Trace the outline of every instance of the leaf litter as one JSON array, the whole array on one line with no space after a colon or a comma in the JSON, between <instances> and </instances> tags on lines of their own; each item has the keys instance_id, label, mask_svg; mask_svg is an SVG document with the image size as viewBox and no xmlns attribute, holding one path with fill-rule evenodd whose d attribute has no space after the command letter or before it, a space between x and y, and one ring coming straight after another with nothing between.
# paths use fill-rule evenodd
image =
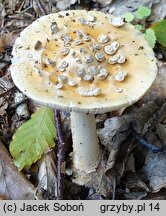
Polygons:
<instances>
[{"instance_id":1,"label":"leaf litter","mask_svg":"<svg viewBox=\"0 0 166 216\"><path fill-rule=\"evenodd\" d=\"M18 171L14 164L12 159L4 145L0 141L0 195L4 197L4 199L20 200L23 199L31 199L31 201L34 197L35 192L35 188L33 184L31 184L27 178L22 174L24 173L18 172Z\"/></svg>"}]
</instances>

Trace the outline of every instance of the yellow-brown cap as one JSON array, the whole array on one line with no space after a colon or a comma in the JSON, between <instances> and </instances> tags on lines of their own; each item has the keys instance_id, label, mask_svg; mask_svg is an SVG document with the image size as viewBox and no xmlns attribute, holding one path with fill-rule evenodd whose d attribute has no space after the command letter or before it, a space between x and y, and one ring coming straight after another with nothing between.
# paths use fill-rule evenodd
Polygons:
<instances>
[{"instance_id":1,"label":"yellow-brown cap","mask_svg":"<svg viewBox=\"0 0 166 216\"><path fill-rule=\"evenodd\" d=\"M74 10L70 10L44 16L38 19L29 26L23 30L14 45L12 54L13 56L11 70L11 74L14 82L18 88L31 98L41 103L61 109L81 112L96 113L101 113L116 110L123 107L127 107L137 101L145 94L152 84L156 76L157 72L156 60L153 51L144 38L141 32L137 31L133 25L124 22L120 17L116 18L108 14L96 11Z\"/></svg>"}]
</instances>

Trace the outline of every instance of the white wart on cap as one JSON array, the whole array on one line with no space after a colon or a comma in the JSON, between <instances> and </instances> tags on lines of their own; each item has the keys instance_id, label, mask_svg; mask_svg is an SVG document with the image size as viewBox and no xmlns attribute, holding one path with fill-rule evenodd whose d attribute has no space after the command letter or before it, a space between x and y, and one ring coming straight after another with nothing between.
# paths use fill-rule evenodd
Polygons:
<instances>
[{"instance_id":1,"label":"white wart on cap","mask_svg":"<svg viewBox=\"0 0 166 216\"><path fill-rule=\"evenodd\" d=\"M114 17L108 14L94 11L89 12L76 10L56 13L41 17L31 24L30 26L23 30L20 36L16 41L14 45L12 54L13 56L11 70L11 74L14 81L20 90L33 99L42 103L68 110L93 113L99 113L118 109L122 107L130 105L140 99L150 87L155 79L157 70L155 57L152 50L142 35L130 24L124 23L123 19ZM126 75L122 74L122 70L126 72Z\"/></svg>"}]
</instances>

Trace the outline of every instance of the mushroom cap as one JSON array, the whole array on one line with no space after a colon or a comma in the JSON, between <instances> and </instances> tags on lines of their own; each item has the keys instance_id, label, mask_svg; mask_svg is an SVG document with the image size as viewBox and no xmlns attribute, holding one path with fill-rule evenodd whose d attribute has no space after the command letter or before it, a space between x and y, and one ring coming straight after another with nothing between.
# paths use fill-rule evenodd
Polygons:
<instances>
[{"instance_id":1,"label":"mushroom cap","mask_svg":"<svg viewBox=\"0 0 166 216\"><path fill-rule=\"evenodd\" d=\"M11 75L16 86L29 97L38 102L46 105L60 109L80 112L95 113L103 113L107 111L111 111L126 107L138 101L147 91L151 86L156 77L157 71L156 61L153 51L144 37L141 32L137 31L133 25L126 23L122 26L114 26L112 20L115 18L111 15L96 11L74 10L70 10L44 16L38 19L22 31L19 38L18 36L13 47L12 56ZM99 76L99 72L102 68L108 74L103 78Z\"/></svg>"}]
</instances>

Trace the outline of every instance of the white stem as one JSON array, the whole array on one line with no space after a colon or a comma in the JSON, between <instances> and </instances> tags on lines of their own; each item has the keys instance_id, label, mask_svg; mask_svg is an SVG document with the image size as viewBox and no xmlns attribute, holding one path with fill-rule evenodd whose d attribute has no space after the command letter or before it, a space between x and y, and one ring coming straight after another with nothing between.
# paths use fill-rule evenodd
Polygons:
<instances>
[{"instance_id":1,"label":"white stem","mask_svg":"<svg viewBox=\"0 0 166 216\"><path fill-rule=\"evenodd\" d=\"M94 116L94 114L87 114L83 113L71 112L71 122L72 136L73 142L74 162L74 168L79 171L82 171L86 173L89 173L96 170L97 166L99 165L100 159L100 149L96 132L96 124Z\"/></svg>"}]
</instances>

